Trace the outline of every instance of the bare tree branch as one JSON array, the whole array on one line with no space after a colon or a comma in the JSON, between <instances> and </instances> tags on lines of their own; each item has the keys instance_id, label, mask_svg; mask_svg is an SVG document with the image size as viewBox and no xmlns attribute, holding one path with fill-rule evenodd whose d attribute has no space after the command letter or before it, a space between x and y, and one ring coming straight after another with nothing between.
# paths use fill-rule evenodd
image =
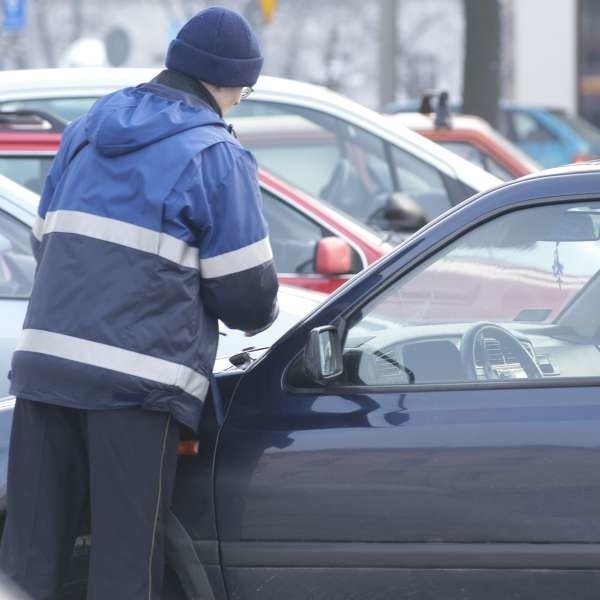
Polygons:
<instances>
[{"instance_id":1,"label":"bare tree branch","mask_svg":"<svg viewBox=\"0 0 600 600\"><path fill-rule=\"evenodd\" d=\"M495 126L498 119L498 103L500 92L500 46L501 42L500 29L500 14L498 0L464 0L466 31L465 56L463 82L463 111L483 117Z\"/></svg>"}]
</instances>

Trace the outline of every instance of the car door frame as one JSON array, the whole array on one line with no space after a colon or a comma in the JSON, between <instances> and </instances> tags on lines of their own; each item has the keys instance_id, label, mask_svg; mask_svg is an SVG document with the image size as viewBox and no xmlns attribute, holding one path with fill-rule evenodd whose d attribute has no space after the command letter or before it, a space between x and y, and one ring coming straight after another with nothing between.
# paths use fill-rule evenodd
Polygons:
<instances>
[{"instance_id":1,"label":"car door frame","mask_svg":"<svg viewBox=\"0 0 600 600\"><path fill-rule=\"evenodd\" d=\"M315 327L334 324L343 332L346 317L439 250L468 231L493 218L520 208L547 204L600 198L600 191L594 191L594 172L577 175L532 177L483 194L478 203L466 202L453 209L449 216L438 218L379 262L325 302L319 310L278 341L243 378L233 397L217 449L215 481L215 497L220 509L217 522L223 571L227 586L261 585L270 586L271 577L278 577L280 595L286 593L284 571L291 573L291 584L296 589L309 574L308 570L323 566L323 544L297 544L291 541L272 544L235 539L243 529L243 494L234 499L230 482L237 477L243 480L237 491L249 486L262 451L249 460L247 455L240 460L234 459L226 441L240 435L242 455L244 436L251 437L257 425L263 449L285 447L285 438L294 428L291 422L287 431L281 429L281 406L293 396L295 402L302 403L301 393L309 403L324 395L333 400L344 393L377 393L377 388L359 389L327 387L319 391L313 388L290 390L286 385L286 371L301 355L309 331ZM452 567L448 549L432 545L411 546L402 557L385 559L385 548L358 544L354 555L345 551L344 545L333 542L327 546L329 566L348 567L353 563L366 576L375 577L376 573L367 574L364 569L380 569L384 567L421 568ZM515 569L514 556L482 553L480 544L470 547L459 545L449 551L460 551L460 560L453 566L483 569L493 564ZM569 549L578 555L545 553L546 566L565 560L575 566L586 554L585 544ZM518 389L529 388L566 387L581 385L581 381L565 380L546 382L518 382ZM600 557L595 550L587 558L584 568L600 569ZM531 555L523 558L525 568L543 568L539 556ZM443 384L438 389L461 391L465 384ZM505 389L507 382L483 385L485 389ZM600 386L600 377L584 384ZM525 549L513 547L505 550L518 553ZM436 387L428 384L420 389L426 391ZM470 389L482 389L476 384L469 384ZM237 503L238 513L229 509ZM277 430L269 431L271 421ZM335 587L329 587L330 594L335 594ZM409 390L419 391L418 385Z\"/></svg>"}]
</instances>

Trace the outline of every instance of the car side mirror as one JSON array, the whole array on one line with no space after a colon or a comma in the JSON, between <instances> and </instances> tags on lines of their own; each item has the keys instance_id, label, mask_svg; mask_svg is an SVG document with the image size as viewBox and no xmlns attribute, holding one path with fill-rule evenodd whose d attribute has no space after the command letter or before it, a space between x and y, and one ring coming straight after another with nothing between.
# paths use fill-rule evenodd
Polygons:
<instances>
[{"instance_id":1,"label":"car side mirror","mask_svg":"<svg viewBox=\"0 0 600 600\"><path fill-rule=\"evenodd\" d=\"M313 381L322 385L342 374L343 368L341 344L338 332L336 328L332 326L323 326L311 330L304 351L303 363L305 371L311 379Z\"/></svg>"},{"instance_id":2,"label":"car side mirror","mask_svg":"<svg viewBox=\"0 0 600 600\"><path fill-rule=\"evenodd\" d=\"M315 272L322 275L338 275L351 272L352 266L352 251L348 243L339 237L331 236L320 239L317 243L315 249Z\"/></svg>"},{"instance_id":3,"label":"car side mirror","mask_svg":"<svg viewBox=\"0 0 600 600\"><path fill-rule=\"evenodd\" d=\"M425 214L416 201L407 195L400 192L393 192L387 198L384 209L384 216L389 222L393 231L416 231L426 224L427 220Z\"/></svg>"}]
</instances>

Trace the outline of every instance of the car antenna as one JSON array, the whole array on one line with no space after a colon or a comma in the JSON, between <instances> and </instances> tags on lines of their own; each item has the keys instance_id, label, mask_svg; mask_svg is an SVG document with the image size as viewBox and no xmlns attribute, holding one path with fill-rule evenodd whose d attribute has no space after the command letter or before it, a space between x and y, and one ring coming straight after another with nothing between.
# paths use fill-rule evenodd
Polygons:
<instances>
[{"instance_id":1,"label":"car antenna","mask_svg":"<svg viewBox=\"0 0 600 600\"><path fill-rule=\"evenodd\" d=\"M439 94L434 122L435 129L451 129L451 118L449 104L449 95L447 91L444 91Z\"/></svg>"},{"instance_id":2,"label":"car antenna","mask_svg":"<svg viewBox=\"0 0 600 600\"><path fill-rule=\"evenodd\" d=\"M432 104L432 93L426 93L422 96L419 110L420 114L429 115L434 112Z\"/></svg>"}]
</instances>

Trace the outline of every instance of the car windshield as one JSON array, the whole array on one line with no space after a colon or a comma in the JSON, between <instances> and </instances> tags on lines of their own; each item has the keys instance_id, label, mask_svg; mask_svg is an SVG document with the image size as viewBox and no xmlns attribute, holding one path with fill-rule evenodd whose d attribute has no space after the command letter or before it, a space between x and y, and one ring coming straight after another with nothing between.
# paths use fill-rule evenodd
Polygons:
<instances>
[{"instance_id":1,"label":"car windshield","mask_svg":"<svg viewBox=\"0 0 600 600\"><path fill-rule=\"evenodd\" d=\"M567 124L582 137L588 142L593 145L600 146L600 130L591 123L576 115L570 115L561 110L551 110L552 114L562 121Z\"/></svg>"},{"instance_id":2,"label":"car windshield","mask_svg":"<svg viewBox=\"0 0 600 600\"><path fill-rule=\"evenodd\" d=\"M231 114L232 121L242 143L252 151L260 166L313 197L318 198L350 218L379 232L380 237L387 239L394 228L386 208L392 194L398 190L408 196L423 210L425 219L430 220L448 209L451 204L443 175L430 164L405 150L393 145L388 147L381 137L352 123L317 110L297 106L266 102L241 103Z\"/></svg>"},{"instance_id":3,"label":"car windshield","mask_svg":"<svg viewBox=\"0 0 600 600\"><path fill-rule=\"evenodd\" d=\"M551 323L559 316L600 272L600 208L582 205L552 209L545 207L530 209L524 214L519 211L485 225L464 236L418 268L399 288L392 287L385 299L372 314L375 328L388 320L409 325L481 321L503 322L516 321Z\"/></svg>"}]
</instances>

